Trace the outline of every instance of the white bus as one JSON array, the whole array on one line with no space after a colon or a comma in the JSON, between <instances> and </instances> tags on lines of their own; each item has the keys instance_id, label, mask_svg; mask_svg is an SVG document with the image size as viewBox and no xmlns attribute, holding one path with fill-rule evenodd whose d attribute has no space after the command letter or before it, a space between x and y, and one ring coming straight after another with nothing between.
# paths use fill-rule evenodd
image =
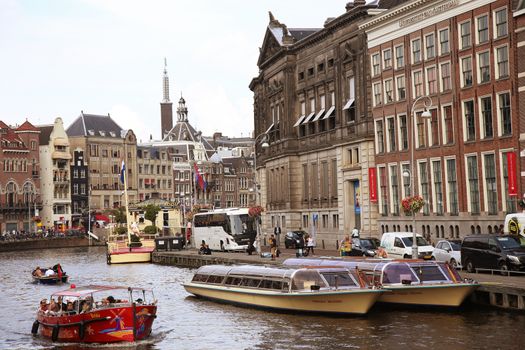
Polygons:
<instances>
[{"instance_id":1,"label":"white bus","mask_svg":"<svg viewBox=\"0 0 525 350\"><path fill-rule=\"evenodd\" d=\"M219 209L195 214L193 218L193 236L196 247L199 247L204 240L211 250L220 250L224 251L239 250L246 250L250 244L253 244L256 236L256 223L255 218L248 215L248 208L228 208L224 209Z\"/></svg>"}]
</instances>

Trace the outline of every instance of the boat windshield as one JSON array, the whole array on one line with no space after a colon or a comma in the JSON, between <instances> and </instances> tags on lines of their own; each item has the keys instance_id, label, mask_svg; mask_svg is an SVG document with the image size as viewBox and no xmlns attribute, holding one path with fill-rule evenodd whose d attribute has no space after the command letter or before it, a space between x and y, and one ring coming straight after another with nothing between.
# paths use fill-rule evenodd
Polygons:
<instances>
[{"instance_id":1,"label":"boat windshield","mask_svg":"<svg viewBox=\"0 0 525 350\"><path fill-rule=\"evenodd\" d=\"M421 282L430 281L434 282L439 281L448 281L448 279L443 273L442 269L437 265L417 265L415 266L411 266L412 269L418 277Z\"/></svg>"},{"instance_id":2,"label":"boat windshield","mask_svg":"<svg viewBox=\"0 0 525 350\"><path fill-rule=\"evenodd\" d=\"M412 269L410 268L408 264L402 263L395 263L391 264L386 264L383 271L383 284L389 284L402 283L402 281L406 281L415 282L418 280Z\"/></svg>"},{"instance_id":3,"label":"boat windshield","mask_svg":"<svg viewBox=\"0 0 525 350\"><path fill-rule=\"evenodd\" d=\"M427 241L422 237L416 237L417 246L425 246L429 245ZM413 238L411 237L403 237L402 240L406 247L410 247L412 246Z\"/></svg>"},{"instance_id":4,"label":"boat windshield","mask_svg":"<svg viewBox=\"0 0 525 350\"><path fill-rule=\"evenodd\" d=\"M358 287L357 283L356 282L348 273L340 272L327 272L323 273L323 271L321 274L325 279L328 283L330 287L336 288L347 287Z\"/></svg>"},{"instance_id":5,"label":"boat windshield","mask_svg":"<svg viewBox=\"0 0 525 350\"><path fill-rule=\"evenodd\" d=\"M321 288L328 288L328 287L317 270L299 270L292 276L292 291L302 291L306 290L310 291L312 286L318 286Z\"/></svg>"}]
</instances>

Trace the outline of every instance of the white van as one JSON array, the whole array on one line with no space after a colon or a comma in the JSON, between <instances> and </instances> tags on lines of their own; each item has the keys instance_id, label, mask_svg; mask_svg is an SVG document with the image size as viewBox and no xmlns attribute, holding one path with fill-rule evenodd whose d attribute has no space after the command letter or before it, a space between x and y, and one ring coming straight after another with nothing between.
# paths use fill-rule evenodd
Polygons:
<instances>
[{"instance_id":1,"label":"white van","mask_svg":"<svg viewBox=\"0 0 525 350\"><path fill-rule=\"evenodd\" d=\"M521 212L522 213L514 213L508 214L506 215L503 230L504 230L504 234L522 234L522 236L525 236L524 230L525 228L525 213Z\"/></svg>"},{"instance_id":2,"label":"white van","mask_svg":"<svg viewBox=\"0 0 525 350\"><path fill-rule=\"evenodd\" d=\"M382 235L381 244L385 249L389 258L412 258L412 246L413 232L387 232ZM420 259L430 260L434 249L420 234L416 234L416 239L418 247L418 255Z\"/></svg>"}]
</instances>

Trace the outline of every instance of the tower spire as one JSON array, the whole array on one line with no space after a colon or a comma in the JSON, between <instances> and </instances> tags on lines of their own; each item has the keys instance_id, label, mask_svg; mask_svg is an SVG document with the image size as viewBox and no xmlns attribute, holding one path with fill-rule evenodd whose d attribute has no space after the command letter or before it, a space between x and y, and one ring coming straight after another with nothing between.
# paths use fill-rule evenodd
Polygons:
<instances>
[{"instance_id":1,"label":"tower spire","mask_svg":"<svg viewBox=\"0 0 525 350\"><path fill-rule=\"evenodd\" d=\"M179 122L188 122L188 116L187 118L188 110L186 106L184 98L182 96L182 91L181 93L181 97L179 101L179 105L177 109L178 119Z\"/></svg>"},{"instance_id":2,"label":"tower spire","mask_svg":"<svg viewBox=\"0 0 525 350\"><path fill-rule=\"evenodd\" d=\"M167 71L167 60L168 59L164 58L163 87L163 103L170 102L169 95L169 79Z\"/></svg>"}]
</instances>

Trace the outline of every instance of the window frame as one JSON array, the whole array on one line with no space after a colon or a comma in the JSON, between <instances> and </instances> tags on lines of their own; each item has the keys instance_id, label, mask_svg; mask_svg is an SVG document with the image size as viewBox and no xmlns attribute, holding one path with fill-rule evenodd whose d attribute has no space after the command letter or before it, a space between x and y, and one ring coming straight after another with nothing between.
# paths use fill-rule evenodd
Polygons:
<instances>
[{"instance_id":1,"label":"window frame","mask_svg":"<svg viewBox=\"0 0 525 350\"><path fill-rule=\"evenodd\" d=\"M439 52L439 56L445 55L450 53L450 29L449 27L445 27L438 30L439 38L439 48L438 46ZM448 39L445 41L441 41L441 33L446 31L447 33L446 38ZM443 44L446 43L447 51L444 52L443 49Z\"/></svg>"},{"instance_id":2,"label":"window frame","mask_svg":"<svg viewBox=\"0 0 525 350\"><path fill-rule=\"evenodd\" d=\"M422 62L423 61L421 44L421 38L419 37L417 38L411 39L411 63L414 64L418 64ZM419 58L416 62L416 58L415 55L416 51L414 51L414 43L417 42L419 43L419 50L417 51L419 54Z\"/></svg>"}]
</instances>

